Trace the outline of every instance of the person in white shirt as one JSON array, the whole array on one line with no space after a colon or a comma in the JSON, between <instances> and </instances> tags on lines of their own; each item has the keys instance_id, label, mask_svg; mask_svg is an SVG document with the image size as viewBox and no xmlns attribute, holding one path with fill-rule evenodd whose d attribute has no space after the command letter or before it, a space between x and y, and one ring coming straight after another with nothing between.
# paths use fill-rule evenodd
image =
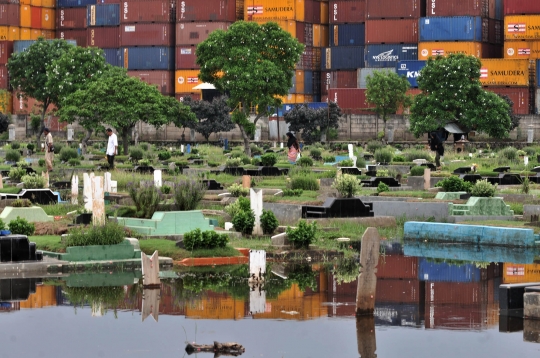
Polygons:
<instances>
[{"instance_id":1,"label":"person in white shirt","mask_svg":"<svg viewBox=\"0 0 540 358\"><path fill-rule=\"evenodd\" d=\"M51 134L49 128L45 128L44 127L43 132L45 135L45 145L43 149L44 149L45 153L45 160L48 173L49 172L53 170L54 152L53 139Z\"/></svg>"},{"instance_id":2,"label":"person in white shirt","mask_svg":"<svg viewBox=\"0 0 540 358\"><path fill-rule=\"evenodd\" d=\"M113 133L112 129L111 128L107 128L106 132L109 137L108 142L106 153L108 164L109 162L109 169L114 169L114 158L116 154L117 156L118 150L118 144L117 135Z\"/></svg>"}]
</instances>

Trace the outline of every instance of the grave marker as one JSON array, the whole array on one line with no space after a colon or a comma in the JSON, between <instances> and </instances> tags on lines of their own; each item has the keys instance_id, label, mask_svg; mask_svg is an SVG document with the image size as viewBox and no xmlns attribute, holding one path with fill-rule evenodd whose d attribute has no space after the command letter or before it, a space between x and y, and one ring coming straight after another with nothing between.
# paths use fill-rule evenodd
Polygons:
<instances>
[{"instance_id":1,"label":"grave marker","mask_svg":"<svg viewBox=\"0 0 540 358\"><path fill-rule=\"evenodd\" d=\"M105 224L105 214L104 191L104 180L102 176L97 176L92 179L93 184L92 191L93 189L92 206L92 218L94 226L101 226Z\"/></svg>"},{"instance_id":2,"label":"grave marker","mask_svg":"<svg viewBox=\"0 0 540 358\"><path fill-rule=\"evenodd\" d=\"M431 185L431 170L428 168L427 167L424 171L424 190L429 190Z\"/></svg>"},{"instance_id":3,"label":"grave marker","mask_svg":"<svg viewBox=\"0 0 540 358\"><path fill-rule=\"evenodd\" d=\"M143 251L141 254L142 271L143 281L143 287L149 288L150 287L159 287L160 283L159 274L159 255L157 249L149 258Z\"/></svg>"},{"instance_id":4,"label":"grave marker","mask_svg":"<svg viewBox=\"0 0 540 358\"><path fill-rule=\"evenodd\" d=\"M105 174L104 172L104 191L110 193L111 191L111 178L112 180L111 174L110 172L106 172Z\"/></svg>"},{"instance_id":5,"label":"grave marker","mask_svg":"<svg viewBox=\"0 0 540 358\"><path fill-rule=\"evenodd\" d=\"M74 175L72 178L71 193L71 204L76 205L78 204L79 183L79 179L78 175Z\"/></svg>"},{"instance_id":6,"label":"grave marker","mask_svg":"<svg viewBox=\"0 0 540 358\"><path fill-rule=\"evenodd\" d=\"M143 289L142 304L142 321L144 321L148 316L152 316L157 323L158 321L159 312L160 294L160 290L156 289Z\"/></svg>"},{"instance_id":7,"label":"grave marker","mask_svg":"<svg viewBox=\"0 0 540 358\"><path fill-rule=\"evenodd\" d=\"M353 162L353 167L356 167L357 158L354 154L354 148L353 144L348 144L349 157Z\"/></svg>"},{"instance_id":8,"label":"grave marker","mask_svg":"<svg viewBox=\"0 0 540 358\"><path fill-rule=\"evenodd\" d=\"M379 261L380 237L377 229L369 226L362 237L362 241L360 256L360 273L358 277L356 304L356 316L369 315L373 315L375 304L376 285L377 281L376 274L377 270L376 267Z\"/></svg>"},{"instance_id":9,"label":"grave marker","mask_svg":"<svg viewBox=\"0 0 540 358\"><path fill-rule=\"evenodd\" d=\"M181 148L181 152L184 153L184 146L182 143Z\"/></svg>"},{"instance_id":10,"label":"grave marker","mask_svg":"<svg viewBox=\"0 0 540 358\"><path fill-rule=\"evenodd\" d=\"M162 171L160 170L154 170L154 183L157 188L161 188L162 186Z\"/></svg>"},{"instance_id":11,"label":"grave marker","mask_svg":"<svg viewBox=\"0 0 540 358\"><path fill-rule=\"evenodd\" d=\"M284 145L282 141L280 144L280 148L283 149L284 147Z\"/></svg>"},{"instance_id":12,"label":"grave marker","mask_svg":"<svg viewBox=\"0 0 540 358\"><path fill-rule=\"evenodd\" d=\"M252 235L263 235L260 218L262 214L263 206L263 190L254 191L256 190L250 188L250 201L251 209L254 213L255 217L255 222L253 231Z\"/></svg>"},{"instance_id":13,"label":"grave marker","mask_svg":"<svg viewBox=\"0 0 540 358\"><path fill-rule=\"evenodd\" d=\"M89 174L84 172L83 177L83 196L84 206L86 211L91 212L93 207L92 200L92 183L93 173Z\"/></svg>"}]
</instances>

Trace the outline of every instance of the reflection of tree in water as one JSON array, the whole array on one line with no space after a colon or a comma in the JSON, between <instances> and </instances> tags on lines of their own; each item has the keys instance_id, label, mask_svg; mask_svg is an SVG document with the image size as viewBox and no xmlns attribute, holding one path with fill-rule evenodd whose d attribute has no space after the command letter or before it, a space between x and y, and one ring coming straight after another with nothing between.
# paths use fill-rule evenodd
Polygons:
<instances>
[{"instance_id":1,"label":"reflection of tree in water","mask_svg":"<svg viewBox=\"0 0 540 358\"><path fill-rule=\"evenodd\" d=\"M77 307L82 307L87 304L91 306L93 316L105 315L109 309L113 309L113 311L116 319L117 317L117 310L124 300L124 286L115 286L111 287L66 287L63 289L69 300L74 307L76 312Z\"/></svg>"},{"instance_id":2,"label":"reflection of tree in water","mask_svg":"<svg viewBox=\"0 0 540 358\"><path fill-rule=\"evenodd\" d=\"M337 263L330 263L325 267L331 272L338 284L349 283L357 280L359 274L359 270L361 266L357 258L355 257L350 257L346 258L343 258L337 261Z\"/></svg>"}]
</instances>

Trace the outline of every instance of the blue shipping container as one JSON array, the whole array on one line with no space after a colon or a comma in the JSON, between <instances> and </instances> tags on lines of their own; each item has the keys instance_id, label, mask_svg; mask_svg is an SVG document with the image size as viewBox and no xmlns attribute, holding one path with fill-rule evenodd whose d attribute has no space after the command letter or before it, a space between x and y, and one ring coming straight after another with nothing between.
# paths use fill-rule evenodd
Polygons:
<instances>
[{"instance_id":1,"label":"blue shipping container","mask_svg":"<svg viewBox=\"0 0 540 358\"><path fill-rule=\"evenodd\" d=\"M168 70L170 71L175 69L175 63L174 59L175 51L174 47L128 47L122 49L124 53L124 60L127 55L128 70Z\"/></svg>"},{"instance_id":2,"label":"blue shipping container","mask_svg":"<svg viewBox=\"0 0 540 358\"><path fill-rule=\"evenodd\" d=\"M428 262L426 258L420 258L418 268L418 279L422 281L441 282L477 282L481 280L481 270L473 264L465 264L460 266L444 263L438 263Z\"/></svg>"},{"instance_id":3,"label":"blue shipping container","mask_svg":"<svg viewBox=\"0 0 540 358\"><path fill-rule=\"evenodd\" d=\"M120 26L120 4L99 4L97 5L87 5L87 26Z\"/></svg>"},{"instance_id":4,"label":"blue shipping container","mask_svg":"<svg viewBox=\"0 0 540 358\"><path fill-rule=\"evenodd\" d=\"M499 20L503 20L504 16L504 7L503 0L495 0L495 19Z\"/></svg>"},{"instance_id":5,"label":"blue shipping container","mask_svg":"<svg viewBox=\"0 0 540 358\"><path fill-rule=\"evenodd\" d=\"M420 41L467 41L488 42L488 26L487 19L485 19L485 31L483 31L483 25L484 19L477 17L463 16L461 17L424 17L419 19L419 37Z\"/></svg>"},{"instance_id":6,"label":"blue shipping container","mask_svg":"<svg viewBox=\"0 0 540 358\"><path fill-rule=\"evenodd\" d=\"M122 67L124 66L124 54L123 50L117 48L113 48L111 49L103 49L104 53L104 56L107 63L113 66Z\"/></svg>"},{"instance_id":7,"label":"blue shipping container","mask_svg":"<svg viewBox=\"0 0 540 358\"><path fill-rule=\"evenodd\" d=\"M57 8L70 7L85 7L88 5L96 4L98 2L95 0L57 0Z\"/></svg>"},{"instance_id":8,"label":"blue shipping container","mask_svg":"<svg viewBox=\"0 0 540 358\"><path fill-rule=\"evenodd\" d=\"M365 45L365 23L359 24L346 24L330 25L329 42L331 47L340 46L361 46Z\"/></svg>"},{"instance_id":9,"label":"blue shipping container","mask_svg":"<svg viewBox=\"0 0 540 358\"><path fill-rule=\"evenodd\" d=\"M292 87L290 88L288 93L292 94L295 93L296 93L296 72L293 71L292 82Z\"/></svg>"},{"instance_id":10,"label":"blue shipping container","mask_svg":"<svg viewBox=\"0 0 540 358\"><path fill-rule=\"evenodd\" d=\"M405 60L418 60L418 48L417 44L380 44L378 45L366 45L366 51L365 66L359 66L362 67L373 67L377 68L384 67L396 67L397 62Z\"/></svg>"},{"instance_id":11,"label":"blue shipping container","mask_svg":"<svg viewBox=\"0 0 540 358\"><path fill-rule=\"evenodd\" d=\"M18 41L14 41L13 48L13 53L17 53L26 51L32 44L36 42L36 40L16 40ZM75 46L77 45L76 40L64 40L68 43ZM51 41L53 40L49 40L47 41Z\"/></svg>"},{"instance_id":12,"label":"blue shipping container","mask_svg":"<svg viewBox=\"0 0 540 358\"><path fill-rule=\"evenodd\" d=\"M405 76L409 83L412 88L418 88L417 77L419 76L420 70L426 66L426 61L420 61L414 60L412 61L399 61L396 66L396 70L397 74L401 76Z\"/></svg>"},{"instance_id":13,"label":"blue shipping container","mask_svg":"<svg viewBox=\"0 0 540 358\"><path fill-rule=\"evenodd\" d=\"M310 95L314 93L314 85L313 87L314 81L314 72L312 71L305 71L304 74L304 94L306 94Z\"/></svg>"},{"instance_id":14,"label":"blue shipping container","mask_svg":"<svg viewBox=\"0 0 540 358\"><path fill-rule=\"evenodd\" d=\"M339 47L323 48L321 52L321 64L322 70L337 70L356 69L365 67L364 56L365 46L347 46L345 47ZM393 63L390 67L395 65Z\"/></svg>"},{"instance_id":15,"label":"blue shipping container","mask_svg":"<svg viewBox=\"0 0 540 358\"><path fill-rule=\"evenodd\" d=\"M325 109L329 106L327 102L308 102L310 103L305 103L303 104L308 106L308 108L317 110L318 109ZM284 104L278 108L277 111L277 116L282 117L287 113L294 108L294 104ZM269 107L269 111L274 111L272 112L276 113L276 110Z\"/></svg>"}]
</instances>

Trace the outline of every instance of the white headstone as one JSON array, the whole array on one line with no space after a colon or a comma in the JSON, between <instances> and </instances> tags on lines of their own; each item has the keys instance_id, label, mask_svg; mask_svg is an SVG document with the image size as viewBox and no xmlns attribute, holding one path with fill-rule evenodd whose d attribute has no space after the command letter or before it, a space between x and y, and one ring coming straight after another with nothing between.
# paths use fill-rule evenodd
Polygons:
<instances>
[{"instance_id":1,"label":"white headstone","mask_svg":"<svg viewBox=\"0 0 540 358\"><path fill-rule=\"evenodd\" d=\"M93 178L93 173L89 174L84 172L83 177L83 196L84 206L86 211L91 212L93 207L92 200L92 184L91 175Z\"/></svg>"},{"instance_id":2,"label":"white headstone","mask_svg":"<svg viewBox=\"0 0 540 358\"><path fill-rule=\"evenodd\" d=\"M181 148L181 152L184 153L184 146L182 143Z\"/></svg>"},{"instance_id":3,"label":"white headstone","mask_svg":"<svg viewBox=\"0 0 540 358\"><path fill-rule=\"evenodd\" d=\"M117 181L111 181L111 193L117 193Z\"/></svg>"},{"instance_id":4,"label":"white headstone","mask_svg":"<svg viewBox=\"0 0 540 358\"><path fill-rule=\"evenodd\" d=\"M528 161L528 156L524 156L524 165L528 165L529 159Z\"/></svg>"},{"instance_id":5,"label":"white headstone","mask_svg":"<svg viewBox=\"0 0 540 358\"><path fill-rule=\"evenodd\" d=\"M273 148L276 148L276 143L274 140L273 144Z\"/></svg>"},{"instance_id":6,"label":"white headstone","mask_svg":"<svg viewBox=\"0 0 540 358\"><path fill-rule=\"evenodd\" d=\"M92 217L94 226L100 226L105 224L105 218L104 187L104 177L98 176L92 179L93 184L92 209Z\"/></svg>"},{"instance_id":7,"label":"white headstone","mask_svg":"<svg viewBox=\"0 0 540 358\"><path fill-rule=\"evenodd\" d=\"M264 280L264 276L266 272L266 252L263 250L250 250L249 261L249 282L259 282Z\"/></svg>"},{"instance_id":8,"label":"white headstone","mask_svg":"<svg viewBox=\"0 0 540 358\"><path fill-rule=\"evenodd\" d=\"M352 159L354 155L354 148L353 144L348 144L349 159L350 158Z\"/></svg>"},{"instance_id":9,"label":"white headstone","mask_svg":"<svg viewBox=\"0 0 540 358\"><path fill-rule=\"evenodd\" d=\"M71 204L76 205L78 205L79 182L79 179L78 175L73 175L71 183Z\"/></svg>"},{"instance_id":10,"label":"white headstone","mask_svg":"<svg viewBox=\"0 0 540 358\"><path fill-rule=\"evenodd\" d=\"M280 148L283 149L284 145L282 141L280 144Z\"/></svg>"},{"instance_id":11,"label":"white headstone","mask_svg":"<svg viewBox=\"0 0 540 358\"><path fill-rule=\"evenodd\" d=\"M68 141L72 141L74 136L74 130L72 126L70 125L68 125L67 130L67 139Z\"/></svg>"},{"instance_id":12,"label":"white headstone","mask_svg":"<svg viewBox=\"0 0 540 358\"><path fill-rule=\"evenodd\" d=\"M256 191L250 187L250 199L251 209L254 213L255 217L255 223L252 235L261 235L263 234L261 226L260 218L262 214L263 206L263 189Z\"/></svg>"},{"instance_id":13,"label":"white headstone","mask_svg":"<svg viewBox=\"0 0 540 358\"><path fill-rule=\"evenodd\" d=\"M47 171L43 171L42 174L43 179L44 177L45 183L45 188L49 188L49 172Z\"/></svg>"},{"instance_id":14,"label":"white headstone","mask_svg":"<svg viewBox=\"0 0 540 358\"><path fill-rule=\"evenodd\" d=\"M261 128L259 125L257 128L256 126L254 137L254 141L257 142L261 140Z\"/></svg>"},{"instance_id":15,"label":"white headstone","mask_svg":"<svg viewBox=\"0 0 540 358\"><path fill-rule=\"evenodd\" d=\"M162 171L160 170L154 170L154 183L157 188L161 188L162 186Z\"/></svg>"},{"instance_id":16,"label":"white headstone","mask_svg":"<svg viewBox=\"0 0 540 358\"><path fill-rule=\"evenodd\" d=\"M229 231L234 228L234 227L233 223L229 222L225 222L225 227L223 228L227 231Z\"/></svg>"},{"instance_id":17,"label":"white headstone","mask_svg":"<svg viewBox=\"0 0 540 358\"><path fill-rule=\"evenodd\" d=\"M112 176L110 172L106 172L105 174L104 172L104 191L110 193L111 191L111 182Z\"/></svg>"}]
</instances>

